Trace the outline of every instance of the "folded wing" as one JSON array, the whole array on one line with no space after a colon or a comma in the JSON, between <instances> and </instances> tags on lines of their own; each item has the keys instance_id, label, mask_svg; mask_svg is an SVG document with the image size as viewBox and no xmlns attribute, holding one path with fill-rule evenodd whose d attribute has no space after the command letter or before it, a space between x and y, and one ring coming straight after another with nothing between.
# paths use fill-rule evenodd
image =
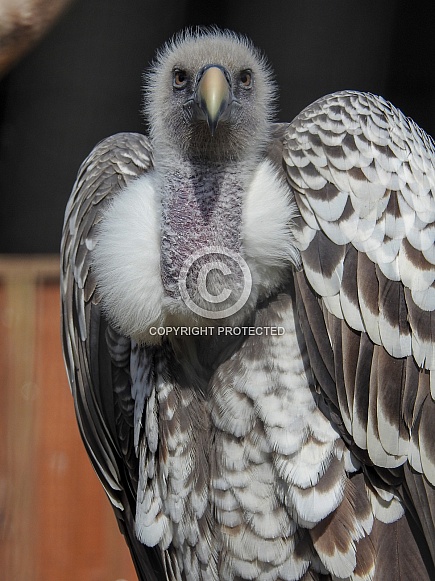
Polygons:
<instances>
[{"instance_id":1,"label":"folded wing","mask_svg":"<svg viewBox=\"0 0 435 581\"><path fill-rule=\"evenodd\" d=\"M139 543L134 533L134 521L138 472L134 441L134 404L130 362L135 360L136 346L109 326L102 310L91 267L98 224L106 207L125 185L152 167L152 155L149 141L140 134L122 133L108 138L98 144L81 166L67 208L62 240L62 258L61 281L64 355L73 396L80 433L97 474L113 506L121 530L125 536L140 579L162 579L163 571L160 553Z\"/></svg>"},{"instance_id":2,"label":"folded wing","mask_svg":"<svg viewBox=\"0 0 435 581\"><path fill-rule=\"evenodd\" d=\"M284 137L283 159L287 178L294 192L300 215L295 221L294 232L304 268L296 275L300 314L316 378L342 433L363 461L384 470L383 477L406 488L404 495L410 497L432 547L434 543L435 493L435 243L435 145L430 137L392 105L375 95L347 91L327 95L306 108L288 127Z\"/></svg>"}]
</instances>

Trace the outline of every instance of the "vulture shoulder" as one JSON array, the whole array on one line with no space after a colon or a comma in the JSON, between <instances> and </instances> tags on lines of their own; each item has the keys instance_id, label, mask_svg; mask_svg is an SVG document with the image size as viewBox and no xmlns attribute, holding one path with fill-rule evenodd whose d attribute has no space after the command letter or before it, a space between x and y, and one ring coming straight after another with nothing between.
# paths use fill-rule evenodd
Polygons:
<instances>
[{"instance_id":1,"label":"vulture shoulder","mask_svg":"<svg viewBox=\"0 0 435 581\"><path fill-rule=\"evenodd\" d=\"M134 524L138 470L134 441L132 382L133 365L138 348L128 338L121 336L108 324L101 306L92 270L92 251L96 243L98 226L104 211L121 189L133 180L152 168L152 151L148 139L140 134L121 133L100 141L81 166L66 210L62 241L61 287L62 297L62 333L65 362L74 400L77 419L81 435L96 472L113 506L121 531L125 536L140 578L157 581L163 577L163 567L159 550L144 547L134 536ZM143 381L151 381L145 369L136 369Z\"/></svg>"},{"instance_id":2,"label":"vulture shoulder","mask_svg":"<svg viewBox=\"0 0 435 581\"><path fill-rule=\"evenodd\" d=\"M343 436L373 473L373 467L384 480L402 486L402 494L418 516L435 559L435 480L435 243L435 146L431 138L410 119L385 100L371 94L346 91L325 96L302 111L286 129L283 139L283 167L300 212L294 223L294 233L301 256L302 268L296 275L299 316L306 340L312 368L330 411Z\"/></svg>"}]
</instances>

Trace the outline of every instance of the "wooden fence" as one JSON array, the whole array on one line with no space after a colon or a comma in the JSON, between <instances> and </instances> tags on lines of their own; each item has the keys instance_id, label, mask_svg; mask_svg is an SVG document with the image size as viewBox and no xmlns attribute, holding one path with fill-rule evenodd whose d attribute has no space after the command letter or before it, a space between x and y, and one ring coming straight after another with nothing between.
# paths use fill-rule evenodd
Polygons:
<instances>
[{"instance_id":1,"label":"wooden fence","mask_svg":"<svg viewBox=\"0 0 435 581\"><path fill-rule=\"evenodd\" d=\"M6 581L131 581L137 580L130 558L109 503L90 464L82 445L75 420L72 399L67 382L61 351L58 257L24 257L0 256L0 579Z\"/></svg>"}]
</instances>

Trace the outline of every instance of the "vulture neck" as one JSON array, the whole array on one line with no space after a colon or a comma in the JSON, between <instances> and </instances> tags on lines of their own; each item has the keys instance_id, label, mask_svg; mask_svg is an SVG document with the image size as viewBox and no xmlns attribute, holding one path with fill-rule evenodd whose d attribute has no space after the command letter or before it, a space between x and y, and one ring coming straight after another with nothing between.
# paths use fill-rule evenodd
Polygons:
<instances>
[{"instance_id":1,"label":"vulture neck","mask_svg":"<svg viewBox=\"0 0 435 581\"><path fill-rule=\"evenodd\" d=\"M237 253L241 253L242 229L242 209L244 194L249 183L249 177L252 172L253 164L242 161L208 161L198 158L184 158L172 163L170 168L166 166L160 175L162 207L161 267L163 285L168 296L176 299L181 298L178 283L181 268L193 254L215 247Z\"/></svg>"}]
</instances>

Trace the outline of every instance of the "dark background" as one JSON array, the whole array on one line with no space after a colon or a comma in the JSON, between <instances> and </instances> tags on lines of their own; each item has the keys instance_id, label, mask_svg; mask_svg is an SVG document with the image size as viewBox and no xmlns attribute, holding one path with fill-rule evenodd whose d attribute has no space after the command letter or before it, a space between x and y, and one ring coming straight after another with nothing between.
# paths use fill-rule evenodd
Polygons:
<instances>
[{"instance_id":1,"label":"dark background","mask_svg":"<svg viewBox=\"0 0 435 581\"><path fill-rule=\"evenodd\" d=\"M435 98L434 55L430 6L389 0L358 2L350 0L316 0L302 1L282 0L229 2L130 0L77 0L41 43L0 82L0 252L29 253L58 252L64 209L80 163L99 140L118 131L146 131L146 124L140 113L142 97L142 73L152 60L156 49L184 26L217 24L246 34L266 53L275 71L280 90L279 121L289 121L303 108L323 94L342 89L357 89L381 94L413 118L429 133L435 134Z\"/></svg>"}]
</instances>

